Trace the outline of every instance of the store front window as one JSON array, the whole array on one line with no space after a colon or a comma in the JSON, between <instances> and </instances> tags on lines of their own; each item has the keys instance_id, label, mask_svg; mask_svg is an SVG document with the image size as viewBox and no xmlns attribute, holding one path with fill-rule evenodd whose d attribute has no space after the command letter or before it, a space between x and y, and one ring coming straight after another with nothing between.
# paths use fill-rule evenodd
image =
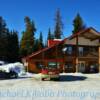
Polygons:
<instances>
[{"instance_id":1,"label":"store front window","mask_svg":"<svg viewBox=\"0 0 100 100\"><path fill-rule=\"evenodd\" d=\"M60 63L56 62L49 62L48 65L48 67L55 68L59 68L60 67Z\"/></svg>"}]
</instances>

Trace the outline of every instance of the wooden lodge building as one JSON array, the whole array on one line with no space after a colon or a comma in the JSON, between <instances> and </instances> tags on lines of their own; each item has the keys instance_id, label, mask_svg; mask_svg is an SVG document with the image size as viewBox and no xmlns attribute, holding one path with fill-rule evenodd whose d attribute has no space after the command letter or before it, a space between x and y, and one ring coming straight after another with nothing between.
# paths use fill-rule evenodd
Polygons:
<instances>
[{"instance_id":1,"label":"wooden lodge building","mask_svg":"<svg viewBox=\"0 0 100 100\"><path fill-rule=\"evenodd\" d=\"M48 47L45 48L30 55L22 59L22 60L24 64L27 68L28 71L38 73L40 72L42 67L55 66L58 68L59 68L60 72L81 72L85 73L96 72L100 72L100 33L95 30L95 29L91 27L72 35L67 38L66 38L63 40L48 40Z\"/></svg>"}]
</instances>

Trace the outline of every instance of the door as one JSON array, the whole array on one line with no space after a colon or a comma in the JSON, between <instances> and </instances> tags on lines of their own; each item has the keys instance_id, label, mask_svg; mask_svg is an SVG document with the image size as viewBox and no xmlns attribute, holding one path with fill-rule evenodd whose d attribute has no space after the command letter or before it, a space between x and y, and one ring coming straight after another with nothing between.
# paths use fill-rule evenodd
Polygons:
<instances>
[{"instance_id":1,"label":"door","mask_svg":"<svg viewBox=\"0 0 100 100\"><path fill-rule=\"evenodd\" d=\"M85 61L79 61L78 68L78 72L85 72Z\"/></svg>"}]
</instances>

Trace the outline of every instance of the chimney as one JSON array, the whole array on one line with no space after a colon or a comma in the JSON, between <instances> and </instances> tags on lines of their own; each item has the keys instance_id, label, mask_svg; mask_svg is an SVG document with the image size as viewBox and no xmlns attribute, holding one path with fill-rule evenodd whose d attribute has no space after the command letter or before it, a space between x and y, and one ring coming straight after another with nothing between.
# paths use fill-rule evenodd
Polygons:
<instances>
[{"instance_id":1,"label":"chimney","mask_svg":"<svg viewBox=\"0 0 100 100\"><path fill-rule=\"evenodd\" d=\"M48 43L48 47L49 47L53 45L57 44L63 40L61 39L56 39L50 40L49 38L47 45Z\"/></svg>"}]
</instances>

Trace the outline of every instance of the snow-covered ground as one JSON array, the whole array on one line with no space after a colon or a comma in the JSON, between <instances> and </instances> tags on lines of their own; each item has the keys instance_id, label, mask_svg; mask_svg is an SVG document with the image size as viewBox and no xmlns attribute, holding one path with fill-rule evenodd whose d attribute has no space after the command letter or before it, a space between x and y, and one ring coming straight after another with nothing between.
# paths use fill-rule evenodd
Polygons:
<instances>
[{"instance_id":1,"label":"snow-covered ground","mask_svg":"<svg viewBox=\"0 0 100 100\"><path fill-rule=\"evenodd\" d=\"M8 80L1 80L0 83L0 100L100 100L100 74L90 74L72 73L64 73L60 75L60 81L42 81L40 80L41 74L30 74L28 73L26 74L27 78L23 78ZM30 78L27 77L31 76L30 77Z\"/></svg>"}]
</instances>

